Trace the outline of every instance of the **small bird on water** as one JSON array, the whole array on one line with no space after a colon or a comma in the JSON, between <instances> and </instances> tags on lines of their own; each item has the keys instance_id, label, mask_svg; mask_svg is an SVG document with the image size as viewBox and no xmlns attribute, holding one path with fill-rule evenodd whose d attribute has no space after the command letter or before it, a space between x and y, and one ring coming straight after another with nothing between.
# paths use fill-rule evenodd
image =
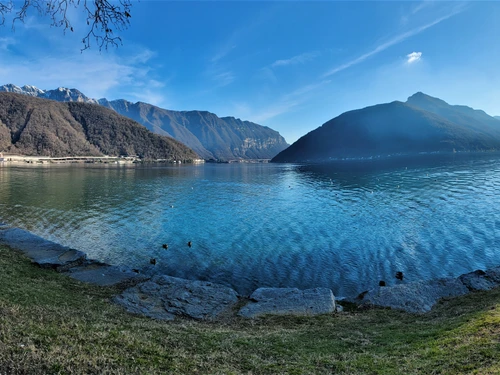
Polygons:
<instances>
[{"instance_id":1,"label":"small bird on water","mask_svg":"<svg viewBox=\"0 0 500 375\"><path fill-rule=\"evenodd\" d=\"M386 282L382 280L380 281L379 282L379 286L382 287L386 286Z\"/></svg>"},{"instance_id":2,"label":"small bird on water","mask_svg":"<svg viewBox=\"0 0 500 375\"><path fill-rule=\"evenodd\" d=\"M190 241L187 243L188 247L192 247L192 242Z\"/></svg>"},{"instance_id":3,"label":"small bird on water","mask_svg":"<svg viewBox=\"0 0 500 375\"><path fill-rule=\"evenodd\" d=\"M168 244L164 244L161 246L165 249L168 249Z\"/></svg>"},{"instance_id":4,"label":"small bird on water","mask_svg":"<svg viewBox=\"0 0 500 375\"><path fill-rule=\"evenodd\" d=\"M155 265L156 265L156 259L155 258L151 258L150 260L150 264Z\"/></svg>"},{"instance_id":5,"label":"small bird on water","mask_svg":"<svg viewBox=\"0 0 500 375\"><path fill-rule=\"evenodd\" d=\"M398 271L398 273L397 271L395 275L396 279L397 279L401 281L403 280L403 273L400 271Z\"/></svg>"}]
</instances>

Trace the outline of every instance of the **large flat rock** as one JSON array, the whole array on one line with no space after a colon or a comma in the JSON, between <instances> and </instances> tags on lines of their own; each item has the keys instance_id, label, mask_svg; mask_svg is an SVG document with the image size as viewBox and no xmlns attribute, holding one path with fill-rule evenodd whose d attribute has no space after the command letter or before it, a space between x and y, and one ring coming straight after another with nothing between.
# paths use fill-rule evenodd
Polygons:
<instances>
[{"instance_id":1,"label":"large flat rock","mask_svg":"<svg viewBox=\"0 0 500 375\"><path fill-rule=\"evenodd\" d=\"M470 291L489 290L494 288L500 285L500 268L496 268L486 271L478 270L459 276L458 278Z\"/></svg>"},{"instance_id":2,"label":"large flat rock","mask_svg":"<svg viewBox=\"0 0 500 375\"><path fill-rule=\"evenodd\" d=\"M300 290L296 288L258 288L250 297L250 302L239 311L238 315L248 318L253 318L265 315L297 315L310 316L335 312L335 298L331 290L326 288L317 288L304 290Z\"/></svg>"},{"instance_id":3,"label":"large flat rock","mask_svg":"<svg viewBox=\"0 0 500 375\"><path fill-rule=\"evenodd\" d=\"M388 287L380 287L365 293L360 303L365 304L379 306L408 311L414 313L422 313L430 311L439 299L446 297L454 297L467 294L469 290L459 279L451 278L438 279L427 281L422 281Z\"/></svg>"},{"instance_id":4,"label":"large flat rock","mask_svg":"<svg viewBox=\"0 0 500 375\"><path fill-rule=\"evenodd\" d=\"M149 280L126 290L119 296L115 298L116 302L124 307L130 312L144 315L161 320L172 320L176 316L188 317L200 320L214 320L221 316L231 313L233 307L238 301L237 293L232 289L222 285L209 282L187 280L164 275L158 275Z\"/></svg>"},{"instance_id":5,"label":"large flat rock","mask_svg":"<svg viewBox=\"0 0 500 375\"><path fill-rule=\"evenodd\" d=\"M0 227L0 244L6 245L22 252L31 259L34 263L46 268L52 268L60 270L83 263L86 258L86 254L82 252L44 239L34 234L19 228L12 228Z\"/></svg>"}]
</instances>

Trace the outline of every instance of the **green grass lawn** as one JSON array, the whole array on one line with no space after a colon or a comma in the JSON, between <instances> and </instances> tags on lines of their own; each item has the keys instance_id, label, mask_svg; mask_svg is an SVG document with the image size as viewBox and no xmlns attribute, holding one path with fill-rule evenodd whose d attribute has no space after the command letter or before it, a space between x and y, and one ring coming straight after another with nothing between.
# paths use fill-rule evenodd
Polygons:
<instances>
[{"instance_id":1,"label":"green grass lawn","mask_svg":"<svg viewBox=\"0 0 500 375\"><path fill-rule=\"evenodd\" d=\"M424 315L415 315L383 309L357 310L311 318L274 317L258 320L235 319L221 323L206 323L188 320L161 322L129 314L109 302L118 289L89 286L52 271L37 268L26 258L9 248L0 246L0 374L312 374L500 374L500 289L478 293L440 303L432 312Z\"/></svg>"}]
</instances>

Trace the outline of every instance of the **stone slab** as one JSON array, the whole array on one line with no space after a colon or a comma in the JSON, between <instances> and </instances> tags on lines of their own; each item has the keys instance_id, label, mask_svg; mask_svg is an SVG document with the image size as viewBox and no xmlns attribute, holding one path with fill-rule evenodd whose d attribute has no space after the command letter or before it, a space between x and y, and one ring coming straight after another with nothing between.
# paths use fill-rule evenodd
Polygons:
<instances>
[{"instance_id":1,"label":"stone slab","mask_svg":"<svg viewBox=\"0 0 500 375\"><path fill-rule=\"evenodd\" d=\"M115 298L115 302L125 307L127 311L148 316L159 320L171 320L176 316L188 317L200 320L214 320L225 314L231 314L233 306L238 302L238 294L232 289L222 285L209 282L187 280L164 275L158 275L149 280L126 290L119 296Z\"/></svg>"},{"instance_id":2,"label":"stone slab","mask_svg":"<svg viewBox=\"0 0 500 375\"><path fill-rule=\"evenodd\" d=\"M362 300L358 303L379 306L408 311L414 313L424 313L430 311L433 306L437 303L439 299L446 297L454 297L467 294L469 290L460 280L453 278L440 279L402 284L390 287L380 287L369 291L362 296Z\"/></svg>"},{"instance_id":3,"label":"stone slab","mask_svg":"<svg viewBox=\"0 0 500 375\"><path fill-rule=\"evenodd\" d=\"M302 290L295 288L258 288L250 297L250 302L241 308L237 315L248 318L254 318L266 315L293 315L308 316L331 313L335 312L336 307L335 298L331 290L327 288L318 288Z\"/></svg>"},{"instance_id":4,"label":"stone slab","mask_svg":"<svg viewBox=\"0 0 500 375\"><path fill-rule=\"evenodd\" d=\"M500 284L494 280L496 275L495 270L490 270L489 273L481 270L476 270L476 271L461 275L458 279L471 291L485 290L489 290L496 287ZM493 276L491 279L489 275Z\"/></svg>"},{"instance_id":5,"label":"stone slab","mask_svg":"<svg viewBox=\"0 0 500 375\"><path fill-rule=\"evenodd\" d=\"M28 231L18 228L0 228L0 244L6 245L22 252L32 260L36 264L44 268L52 268L60 270L83 263L86 258L86 254L82 252L44 239Z\"/></svg>"}]
</instances>

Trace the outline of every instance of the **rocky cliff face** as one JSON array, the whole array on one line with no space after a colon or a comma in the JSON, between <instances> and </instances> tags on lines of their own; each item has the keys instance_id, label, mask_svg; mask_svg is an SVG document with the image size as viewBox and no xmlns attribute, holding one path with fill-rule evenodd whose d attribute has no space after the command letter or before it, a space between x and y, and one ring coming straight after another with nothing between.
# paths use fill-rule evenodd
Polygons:
<instances>
[{"instance_id":1,"label":"rocky cliff face","mask_svg":"<svg viewBox=\"0 0 500 375\"><path fill-rule=\"evenodd\" d=\"M104 98L97 100L88 97L76 89L59 88L54 90L41 90L33 86L26 86L20 87L10 84L0 86L0 91L10 92L49 99L62 102L76 102L98 104L111 109L138 122L154 133L171 137L183 143L199 154L202 158L220 160L224 161L238 159L270 159L289 146L284 138L277 132L267 127L231 117L220 118L215 114L205 111L175 111L163 109L143 102L132 103L122 99L110 101Z\"/></svg>"},{"instance_id":2,"label":"rocky cliff face","mask_svg":"<svg viewBox=\"0 0 500 375\"><path fill-rule=\"evenodd\" d=\"M288 146L283 137L277 132L269 128L251 122L229 117L220 118L216 115L207 111L173 111L164 109L145 103L133 103L123 100L108 101L102 98L99 103L139 122L155 133L170 136L180 141L197 152L201 156L206 159L224 160L239 159L270 159Z\"/></svg>"},{"instance_id":3,"label":"rocky cliff face","mask_svg":"<svg viewBox=\"0 0 500 375\"><path fill-rule=\"evenodd\" d=\"M2 92L0 96L0 152L57 157L62 156L74 156L107 155L111 156L136 155L146 159L162 159L187 160L199 158L194 152L176 140L154 134L136 122L99 105L73 102L64 103L17 94Z\"/></svg>"},{"instance_id":4,"label":"rocky cliff face","mask_svg":"<svg viewBox=\"0 0 500 375\"><path fill-rule=\"evenodd\" d=\"M288 148L276 156L272 161L279 162L321 162L349 158L385 157L390 155L463 151L479 151L500 150L500 122L482 111L463 106L452 106L441 100L418 92L409 98L406 103L398 102L387 103L347 112L327 122L320 127L304 136Z\"/></svg>"},{"instance_id":5,"label":"rocky cliff face","mask_svg":"<svg viewBox=\"0 0 500 375\"><path fill-rule=\"evenodd\" d=\"M76 89L69 89L61 87L53 90L43 90L39 89L34 86L26 85L21 87L11 84L0 86L0 92L9 92L31 96L59 101L64 102L78 102L87 103L98 104L97 100L89 98L82 93Z\"/></svg>"}]
</instances>

